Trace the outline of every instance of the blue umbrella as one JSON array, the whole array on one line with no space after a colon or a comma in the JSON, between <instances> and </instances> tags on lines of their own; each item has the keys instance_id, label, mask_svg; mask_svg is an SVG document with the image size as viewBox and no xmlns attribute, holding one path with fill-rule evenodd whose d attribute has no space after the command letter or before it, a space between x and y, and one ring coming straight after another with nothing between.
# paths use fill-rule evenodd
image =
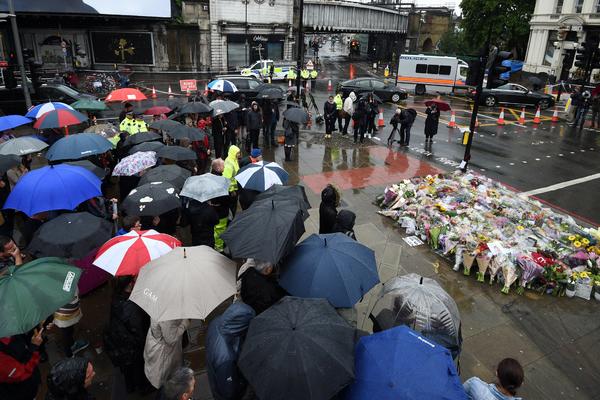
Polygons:
<instances>
[{"instance_id":1,"label":"blue umbrella","mask_svg":"<svg viewBox=\"0 0 600 400\"><path fill-rule=\"evenodd\" d=\"M343 234L339 233L319 235L314 234L296 246L293 252L281 272L280 281L281 286L294 296L309 298L325 298L335 307L353 307L360 298L379 282L375 257L372 250Z\"/></svg>"},{"instance_id":2,"label":"blue umbrella","mask_svg":"<svg viewBox=\"0 0 600 400\"><path fill-rule=\"evenodd\" d=\"M274 162L266 162L260 161L256 163L252 163L240 169L236 175L235 178L242 188L254 190L261 192L265 191L275 184L284 185L288 182L289 175L280 165Z\"/></svg>"},{"instance_id":3,"label":"blue umbrella","mask_svg":"<svg viewBox=\"0 0 600 400\"><path fill-rule=\"evenodd\" d=\"M224 92L237 92L238 90L236 86L231 82L227 80L219 79L211 81L207 84L208 88L212 90Z\"/></svg>"},{"instance_id":4,"label":"blue umbrella","mask_svg":"<svg viewBox=\"0 0 600 400\"><path fill-rule=\"evenodd\" d=\"M15 128L16 127L27 124L32 122L31 120L23 116L19 115L9 115L0 117L0 131L3 131Z\"/></svg>"},{"instance_id":5,"label":"blue umbrella","mask_svg":"<svg viewBox=\"0 0 600 400\"><path fill-rule=\"evenodd\" d=\"M45 113L59 109L66 109L73 110L73 108L65 103L57 102L47 102L31 107L26 114L25 117L36 119Z\"/></svg>"},{"instance_id":6,"label":"blue umbrella","mask_svg":"<svg viewBox=\"0 0 600 400\"><path fill-rule=\"evenodd\" d=\"M4 208L21 211L30 216L41 212L55 210L73 210L80 204L88 199L103 195L100 189L101 181L93 173L81 167L62 164L61 165L49 166L34 170L22 176L6 200Z\"/></svg>"},{"instance_id":7,"label":"blue umbrella","mask_svg":"<svg viewBox=\"0 0 600 400\"><path fill-rule=\"evenodd\" d=\"M91 133L81 133L64 137L54 143L48 150L46 154L46 158L51 161L62 160L73 160L88 157L97 154L102 154L112 149L113 147L112 143L105 138L99 135Z\"/></svg>"},{"instance_id":8,"label":"blue umbrella","mask_svg":"<svg viewBox=\"0 0 600 400\"><path fill-rule=\"evenodd\" d=\"M464 390L449 351L444 347L418 334L406 326L402 325L397 327L367 336L361 338L356 347L355 354L355 382L349 386L346 392L345 400L365 400L369 399L388 400L436 399L451 400L466 400L467 396Z\"/></svg>"}]
</instances>

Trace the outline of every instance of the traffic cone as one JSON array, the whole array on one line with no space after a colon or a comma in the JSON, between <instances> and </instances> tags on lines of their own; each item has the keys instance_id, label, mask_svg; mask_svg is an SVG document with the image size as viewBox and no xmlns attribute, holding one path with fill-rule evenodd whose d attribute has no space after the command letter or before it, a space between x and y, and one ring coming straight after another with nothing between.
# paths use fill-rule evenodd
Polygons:
<instances>
[{"instance_id":1,"label":"traffic cone","mask_svg":"<svg viewBox=\"0 0 600 400\"><path fill-rule=\"evenodd\" d=\"M533 122L535 124L539 124L541 122L540 117L540 107L538 106L536 113L534 117Z\"/></svg>"},{"instance_id":2,"label":"traffic cone","mask_svg":"<svg viewBox=\"0 0 600 400\"><path fill-rule=\"evenodd\" d=\"M330 92L333 90L332 85L331 79L328 80L327 91Z\"/></svg>"},{"instance_id":3,"label":"traffic cone","mask_svg":"<svg viewBox=\"0 0 600 400\"><path fill-rule=\"evenodd\" d=\"M378 127L378 128L382 128L386 126L385 125L383 114L383 109L379 109Z\"/></svg>"},{"instance_id":4,"label":"traffic cone","mask_svg":"<svg viewBox=\"0 0 600 400\"><path fill-rule=\"evenodd\" d=\"M455 111L451 111L451 117L450 121L448 125L449 128L456 128L457 126L455 118Z\"/></svg>"},{"instance_id":5,"label":"traffic cone","mask_svg":"<svg viewBox=\"0 0 600 400\"><path fill-rule=\"evenodd\" d=\"M525 109L523 106L518 122L519 124L524 125L525 123Z\"/></svg>"},{"instance_id":6,"label":"traffic cone","mask_svg":"<svg viewBox=\"0 0 600 400\"><path fill-rule=\"evenodd\" d=\"M152 87L152 91L151 98L153 99L157 99L157 94L154 86Z\"/></svg>"},{"instance_id":7,"label":"traffic cone","mask_svg":"<svg viewBox=\"0 0 600 400\"><path fill-rule=\"evenodd\" d=\"M501 108L501 111L497 121L497 125L505 125L504 116L504 108Z\"/></svg>"},{"instance_id":8,"label":"traffic cone","mask_svg":"<svg viewBox=\"0 0 600 400\"><path fill-rule=\"evenodd\" d=\"M173 94L170 84L168 87L168 96L169 98L173 98L174 97Z\"/></svg>"},{"instance_id":9,"label":"traffic cone","mask_svg":"<svg viewBox=\"0 0 600 400\"><path fill-rule=\"evenodd\" d=\"M553 115L551 121L552 123L556 123L559 122L558 113L558 111L556 107L554 109Z\"/></svg>"}]
</instances>

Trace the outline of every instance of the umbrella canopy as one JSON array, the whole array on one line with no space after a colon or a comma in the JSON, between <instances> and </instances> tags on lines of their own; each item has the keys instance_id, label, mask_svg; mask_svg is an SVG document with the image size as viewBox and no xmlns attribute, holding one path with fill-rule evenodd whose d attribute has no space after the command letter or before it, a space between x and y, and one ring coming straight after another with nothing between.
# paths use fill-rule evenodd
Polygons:
<instances>
[{"instance_id":1,"label":"umbrella canopy","mask_svg":"<svg viewBox=\"0 0 600 400\"><path fill-rule=\"evenodd\" d=\"M176 161L193 160L197 160L197 154L193 150L179 146L164 146L156 152L157 157L168 159Z\"/></svg>"},{"instance_id":2,"label":"umbrella canopy","mask_svg":"<svg viewBox=\"0 0 600 400\"><path fill-rule=\"evenodd\" d=\"M441 100L437 99L433 99L431 100L425 101L425 105L427 106L436 105L437 107L440 111L447 111L451 110L451 106L447 103Z\"/></svg>"},{"instance_id":3,"label":"umbrella canopy","mask_svg":"<svg viewBox=\"0 0 600 400\"><path fill-rule=\"evenodd\" d=\"M179 127L177 126L182 126L184 125L176 121L168 119L163 119L165 120L160 120L152 122L149 126L149 128L157 130L163 130L167 131L170 128ZM189 104L194 104L192 103L186 103Z\"/></svg>"},{"instance_id":4,"label":"umbrella canopy","mask_svg":"<svg viewBox=\"0 0 600 400\"><path fill-rule=\"evenodd\" d=\"M239 104L232 101L226 100L214 100L209 103L209 104L213 111L214 116L227 113L239 108Z\"/></svg>"},{"instance_id":5,"label":"umbrella canopy","mask_svg":"<svg viewBox=\"0 0 600 400\"><path fill-rule=\"evenodd\" d=\"M132 176L155 165L157 161L155 152L150 151L146 152L138 152L124 158L114 167L112 175L115 176Z\"/></svg>"},{"instance_id":6,"label":"umbrella canopy","mask_svg":"<svg viewBox=\"0 0 600 400\"><path fill-rule=\"evenodd\" d=\"M208 83L208 89L216 91L233 93L238 91L237 87L231 82L227 80L222 79L218 79L212 81Z\"/></svg>"},{"instance_id":7,"label":"umbrella canopy","mask_svg":"<svg viewBox=\"0 0 600 400\"><path fill-rule=\"evenodd\" d=\"M435 280L412 273L399 277L395 277L387 281L376 296L377 300L371 313L374 317L380 329L387 329L400 325L406 325L426 336L447 347L455 357L459 354L462 342L460 313L454 300Z\"/></svg>"},{"instance_id":8,"label":"umbrella canopy","mask_svg":"<svg viewBox=\"0 0 600 400\"><path fill-rule=\"evenodd\" d=\"M21 163L21 159L19 156L11 154L7 155L4 155L0 154L0 175L3 175L7 170L20 164Z\"/></svg>"},{"instance_id":9,"label":"umbrella canopy","mask_svg":"<svg viewBox=\"0 0 600 400\"><path fill-rule=\"evenodd\" d=\"M90 127L89 127L84 130L85 133L94 133L102 135L102 136L110 138L115 136L119 134L119 132L117 128L113 125L109 123L106 123L102 124L94 125Z\"/></svg>"},{"instance_id":10,"label":"umbrella canopy","mask_svg":"<svg viewBox=\"0 0 600 400\"><path fill-rule=\"evenodd\" d=\"M48 144L34 137L30 136L23 136L14 138L0 144L0 155L14 155L21 156L25 155L39 152L48 147Z\"/></svg>"},{"instance_id":11,"label":"umbrella canopy","mask_svg":"<svg viewBox=\"0 0 600 400\"><path fill-rule=\"evenodd\" d=\"M80 212L78 213L69 213L63 214L45 223L36 231L30 244L27 249L28 253L37 258L47 256L78 259L83 257L93 250L101 246L106 240L110 239L112 231L112 225L108 220L97 217L87 212Z\"/></svg>"},{"instance_id":12,"label":"umbrella canopy","mask_svg":"<svg viewBox=\"0 0 600 400\"><path fill-rule=\"evenodd\" d=\"M191 172L189 170L182 168L177 165L161 165L147 171L142 177L139 182L139 186L145 184L152 182L166 182L174 186L178 190L180 191L187 179L191 176Z\"/></svg>"},{"instance_id":13,"label":"umbrella canopy","mask_svg":"<svg viewBox=\"0 0 600 400\"><path fill-rule=\"evenodd\" d=\"M25 117L21 115L9 115L0 117L0 132L12 129L16 127L31 123L31 119Z\"/></svg>"},{"instance_id":14,"label":"umbrella canopy","mask_svg":"<svg viewBox=\"0 0 600 400\"><path fill-rule=\"evenodd\" d=\"M258 201L268 199L279 200L292 199L296 199L300 202L302 210L308 215L308 209L312 208L308 200L304 187L300 185L285 186L279 185L274 185L270 187L270 188L263 192L258 194L255 198L255 201Z\"/></svg>"},{"instance_id":15,"label":"umbrella canopy","mask_svg":"<svg viewBox=\"0 0 600 400\"><path fill-rule=\"evenodd\" d=\"M51 161L64 160L71 160L85 158L97 154L102 154L112 149L113 147L112 143L105 138L99 135L91 133L81 133L64 137L55 142L48 150L45 155L47 159Z\"/></svg>"},{"instance_id":16,"label":"umbrella canopy","mask_svg":"<svg viewBox=\"0 0 600 400\"><path fill-rule=\"evenodd\" d=\"M0 276L0 304L2 304L2 313L0 313L0 337L5 337L25 333L32 329L62 306L72 300L76 292L78 281L82 271L74 266L66 264L64 260L57 258L41 258L19 266L9 266L6 272Z\"/></svg>"},{"instance_id":17,"label":"umbrella canopy","mask_svg":"<svg viewBox=\"0 0 600 400\"><path fill-rule=\"evenodd\" d=\"M25 116L32 119L37 119L47 112L56 110L63 109L73 110L73 107L64 103L60 102L47 102L31 107L28 111Z\"/></svg>"},{"instance_id":18,"label":"umbrella canopy","mask_svg":"<svg viewBox=\"0 0 600 400\"><path fill-rule=\"evenodd\" d=\"M175 319L205 319L216 307L235 294L236 290L236 263L208 246L196 246L194 247L179 247L165 255L151 262L141 270L129 299L134 302L147 312L151 318L160 322Z\"/></svg>"},{"instance_id":19,"label":"umbrella canopy","mask_svg":"<svg viewBox=\"0 0 600 400\"><path fill-rule=\"evenodd\" d=\"M181 207L181 202L174 186L165 182L151 182L137 187L131 191L122 203L122 208L128 215L147 216L157 216L177 208Z\"/></svg>"},{"instance_id":20,"label":"umbrella canopy","mask_svg":"<svg viewBox=\"0 0 600 400\"><path fill-rule=\"evenodd\" d=\"M270 85L264 84L266 85L261 86L258 92L257 97L259 99L281 99L285 96L285 92L279 86Z\"/></svg>"},{"instance_id":21,"label":"umbrella canopy","mask_svg":"<svg viewBox=\"0 0 600 400\"><path fill-rule=\"evenodd\" d=\"M330 399L354 379L354 329L343 320L325 299L305 299L285 296L281 301L252 319L238 363L240 369L261 400L281 399L292 400Z\"/></svg>"},{"instance_id":22,"label":"umbrella canopy","mask_svg":"<svg viewBox=\"0 0 600 400\"><path fill-rule=\"evenodd\" d=\"M130 88L124 88L122 89L118 89L111 92L105 99L106 102L111 102L132 101L137 101L146 100L147 98L142 92L136 89Z\"/></svg>"},{"instance_id":23,"label":"umbrella canopy","mask_svg":"<svg viewBox=\"0 0 600 400\"><path fill-rule=\"evenodd\" d=\"M379 279L374 251L341 233L319 235L313 234L298 245L288 259L280 275L280 285L294 296L314 298L325 298L335 307L351 308L374 286L379 283Z\"/></svg>"},{"instance_id":24,"label":"umbrella canopy","mask_svg":"<svg viewBox=\"0 0 600 400\"><path fill-rule=\"evenodd\" d=\"M360 99L364 100L368 100L369 97L372 97L375 102L379 103L383 103L383 100L373 92L369 92L367 93L363 93L365 94L361 95Z\"/></svg>"},{"instance_id":25,"label":"umbrella canopy","mask_svg":"<svg viewBox=\"0 0 600 400\"><path fill-rule=\"evenodd\" d=\"M237 214L233 221L221 237L227 244L233 257L238 258L252 258L277 264L282 258L291 253L296 243L305 231L302 214L297 201L293 200L266 200L259 202L254 202L250 208Z\"/></svg>"},{"instance_id":26,"label":"umbrella canopy","mask_svg":"<svg viewBox=\"0 0 600 400\"><path fill-rule=\"evenodd\" d=\"M19 210L30 216L44 211L61 210L72 210L85 201L93 197L101 196L101 181L93 174L84 168L63 164L51 166L46 166L32 171L22 176L6 200L4 208Z\"/></svg>"},{"instance_id":27,"label":"umbrella canopy","mask_svg":"<svg viewBox=\"0 0 600 400\"><path fill-rule=\"evenodd\" d=\"M90 111L103 111L108 110L108 106L103 102L98 100L88 99L81 99L71 104L71 107L77 110Z\"/></svg>"},{"instance_id":28,"label":"umbrella canopy","mask_svg":"<svg viewBox=\"0 0 600 400\"><path fill-rule=\"evenodd\" d=\"M148 131L150 132L142 132L127 136L124 142L123 146L131 146L146 142L154 141L162 139L160 135L154 132Z\"/></svg>"},{"instance_id":29,"label":"umbrella canopy","mask_svg":"<svg viewBox=\"0 0 600 400\"><path fill-rule=\"evenodd\" d=\"M128 152L129 155L133 154L137 152L144 152L151 151L156 152L161 148L165 146L163 143L156 141L148 141L150 142L145 142L132 146Z\"/></svg>"},{"instance_id":30,"label":"umbrella canopy","mask_svg":"<svg viewBox=\"0 0 600 400\"><path fill-rule=\"evenodd\" d=\"M392 329L362 337L356 347L355 362L356 381L348 387L345 399L350 400L365 400L369 399L392 400L427 399L464 400L468 398L464 390L448 350L431 340L423 337L406 326L399 326Z\"/></svg>"},{"instance_id":31,"label":"umbrella canopy","mask_svg":"<svg viewBox=\"0 0 600 400\"><path fill-rule=\"evenodd\" d=\"M213 109L206 104L201 102L189 102L184 104L177 109L177 113L182 115L185 114L199 114L210 113Z\"/></svg>"},{"instance_id":32,"label":"umbrella canopy","mask_svg":"<svg viewBox=\"0 0 600 400\"><path fill-rule=\"evenodd\" d=\"M165 234L159 233L153 230L141 231L133 230L123 235L117 236L109 240L99 249L93 264L115 276L132 275L137 275L143 266L169 252L174 248L181 246L181 242L175 237Z\"/></svg>"},{"instance_id":33,"label":"umbrella canopy","mask_svg":"<svg viewBox=\"0 0 600 400\"><path fill-rule=\"evenodd\" d=\"M180 196L183 196L202 202L219 197L229 195L229 186L230 182L227 178L208 173L202 174L204 175L190 177L186 180L180 193Z\"/></svg>"},{"instance_id":34,"label":"umbrella canopy","mask_svg":"<svg viewBox=\"0 0 600 400\"><path fill-rule=\"evenodd\" d=\"M103 169L104 168L99 167L88 160L79 160L75 161L71 161L64 163L66 164L74 166L82 167L91 172L95 175L100 179L102 180L107 174L107 170Z\"/></svg>"},{"instance_id":35,"label":"umbrella canopy","mask_svg":"<svg viewBox=\"0 0 600 400\"><path fill-rule=\"evenodd\" d=\"M57 109L59 110L50 111L45 113L39 117L32 127L40 129L63 128L72 125L76 125L88 120L87 116L84 115L77 111L68 109Z\"/></svg>"},{"instance_id":36,"label":"umbrella canopy","mask_svg":"<svg viewBox=\"0 0 600 400\"><path fill-rule=\"evenodd\" d=\"M144 111L145 116L146 115L155 115L166 114L172 111L172 109L166 106L153 106Z\"/></svg>"},{"instance_id":37,"label":"umbrella canopy","mask_svg":"<svg viewBox=\"0 0 600 400\"><path fill-rule=\"evenodd\" d=\"M290 175L278 164L274 162L267 162L259 161L259 162L249 164L239 170L235 177L235 178L242 188L254 190L262 192L274 185L285 185Z\"/></svg>"},{"instance_id":38,"label":"umbrella canopy","mask_svg":"<svg viewBox=\"0 0 600 400\"><path fill-rule=\"evenodd\" d=\"M171 127L164 129L168 136L174 139L180 140L187 137L190 141L199 141L203 140L206 135L206 133L200 129L191 127L184 125L179 124L179 126L175 127Z\"/></svg>"},{"instance_id":39,"label":"umbrella canopy","mask_svg":"<svg viewBox=\"0 0 600 400\"><path fill-rule=\"evenodd\" d=\"M303 109L298 107L293 107L288 109L283 113L283 117L288 120L300 124L305 124L309 121L309 116L307 112Z\"/></svg>"}]
</instances>

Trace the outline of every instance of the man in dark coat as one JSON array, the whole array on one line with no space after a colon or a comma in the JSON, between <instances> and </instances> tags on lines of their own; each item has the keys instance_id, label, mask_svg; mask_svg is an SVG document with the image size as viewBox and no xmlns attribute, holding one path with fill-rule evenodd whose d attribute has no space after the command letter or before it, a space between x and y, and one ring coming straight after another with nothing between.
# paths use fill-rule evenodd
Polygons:
<instances>
[{"instance_id":1,"label":"man in dark coat","mask_svg":"<svg viewBox=\"0 0 600 400\"><path fill-rule=\"evenodd\" d=\"M254 309L246 304L239 301L229 306L222 315L215 318L209 325L206 340L206 362L208 378L212 393L215 400L236 400L242 398L246 389L247 383L237 367L237 361L241 352L243 342L251 320L255 315Z\"/></svg>"},{"instance_id":2,"label":"man in dark coat","mask_svg":"<svg viewBox=\"0 0 600 400\"><path fill-rule=\"evenodd\" d=\"M437 133L440 113L436 105L432 104L433 105L427 107L426 111L427 117L425 123L425 130L426 142L432 142L432 139Z\"/></svg>"},{"instance_id":3,"label":"man in dark coat","mask_svg":"<svg viewBox=\"0 0 600 400\"><path fill-rule=\"evenodd\" d=\"M337 213L336 222L332 231L342 233L347 236L355 240L356 238L354 231L354 227L356 218L356 214L349 210L341 209L338 214Z\"/></svg>"},{"instance_id":4,"label":"man in dark coat","mask_svg":"<svg viewBox=\"0 0 600 400\"><path fill-rule=\"evenodd\" d=\"M354 125L354 144L356 144L360 134L360 143L363 143L367 124L367 106L365 100L361 99L356 106L352 117Z\"/></svg>"},{"instance_id":5,"label":"man in dark coat","mask_svg":"<svg viewBox=\"0 0 600 400\"><path fill-rule=\"evenodd\" d=\"M416 118L417 114L416 110L412 109L413 108L409 108L402 111L401 115L400 124L400 146L408 146L410 141L410 132L413 124ZM437 125L436 130L437 132ZM439 118L439 112L438 115Z\"/></svg>"},{"instance_id":6,"label":"man in dark coat","mask_svg":"<svg viewBox=\"0 0 600 400\"><path fill-rule=\"evenodd\" d=\"M212 125L211 129L213 138L215 158L224 158L225 152L224 153L225 137L224 139L226 122L222 114L221 114L212 119Z\"/></svg>"},{"instance_id":7,"label":"man in dark coat","mask_svg":"<svg viewBox=\"0 0 600 400\"><path fill-rule=\"evenodd\" d=\"M333 229L336 222L337 212L336 208L339 202L339 198L336 189L329 183L323 190L321 194L321 201L319 209L319 234L334 233Z\"/></svg>"},{"instance_id":8,"label":"man in dark coat","mask_svg":"<svg viewBox=\"0 0 600 400\"><path fill-rule=\"evenodd\" d=\"M246 152L249 154L252 148L258 148L259 137L260 129L262 128L263 124L262 114L258 106L258 102L252 101L250 110L246 113L246 126L248 131L248 135L250 140L246 142Z\"/></svg>"},{"instance_id":9,"label":"man in dark coat","mask_svg":"<svg viewBox=\"0 0 600 400\"><path fill-rule=\"evenodd\" d=\"M48 392L46 396L46 400L90 400L94 398L88 394L87 389L91 384L95 375L94 369L92 365L88 360L81 357L73 357L64 359L54 364L47 378L48 388Z\"/></svg>"},{"instance_id":10,"label":"man in dark coat","mask_svg":"<svg viewBox=\"0 0 600 400\"><path fill-rule=\"evenodd\" d=\"M335 121L337 118L338 113L337 110L336 105L334 102L333 96L329 96L327 101L324 104L324 113L325 125L326 129L325 138L331 138L333 130L335 129Z\"/></svg>"},{"instance_id":11,"label":"man in dark coat","mask_svg":"<svg viewBox=\"0 0 600 400\"><path fill-rule=\"evenodd\" d=\"M192 240L192 246L205 245L214 248L215 244L214 233L214 228L219 222L219 214L210 201L201 203L195 200L190 199L185 206L184 211L186 218L190 225Z\"/></svg>"},{"instance_id":12,"label":"man in dark coat","mask_svg":"<svg viewBox=\"0 0 600 400\"><path fill-rule=\"evenodd\" d=\"M257 315L264 311L288 294L277 282L273 274L273 266L267 263L258 263L252 268L248 268L239 278L241 281L241 287L240 294L243 302L252 307Z\"/></svg>"}]
</instances>

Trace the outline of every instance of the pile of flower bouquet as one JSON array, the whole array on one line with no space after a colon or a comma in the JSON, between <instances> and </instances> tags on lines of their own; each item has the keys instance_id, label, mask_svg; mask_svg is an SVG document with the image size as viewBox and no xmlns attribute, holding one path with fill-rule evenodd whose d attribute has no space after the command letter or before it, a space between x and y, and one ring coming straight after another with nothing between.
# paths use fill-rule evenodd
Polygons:
<instances>
[{"instance_id":1,"label":"pile of flower bouquet","mask_svg":"<svg viewBox=\"0 0 600 400\"><path fill-rule=\"evenodd\" d=\"M443 255L454 257L454 270L458 271L462 267L464 275L470 275L474 270L478 281L501 282L501 292L508 294L512 285L516 287L519 294L526 288L558 295L576 293L580 297L585 297L585 285L596 291L600 300L600 270L598 266L600 255L600 230L581 227L569 216L557 213L538 202L522 196L483 176L471 173L458 173L420 177L402 181L386 188L384 194L377 198L381 214L394 219L405 229L407 234L418 236Z\"/></svg>"}]
</instances>

